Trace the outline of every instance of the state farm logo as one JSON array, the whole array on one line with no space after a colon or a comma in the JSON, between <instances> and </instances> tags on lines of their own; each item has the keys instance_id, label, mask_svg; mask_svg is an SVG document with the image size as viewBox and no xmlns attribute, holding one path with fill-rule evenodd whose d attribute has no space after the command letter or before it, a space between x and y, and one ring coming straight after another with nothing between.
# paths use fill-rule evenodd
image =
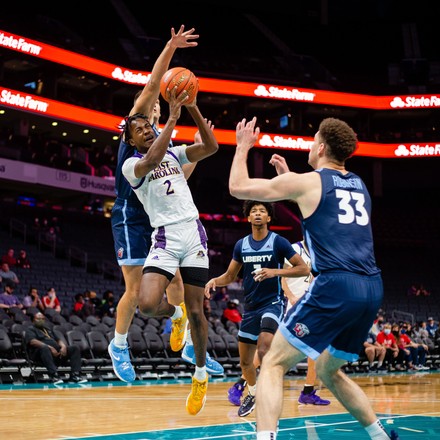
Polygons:
<instances>
[{"instance_id":1,"label":"state farm logo","mask_svg":"<svg viewBox=\"0 0 440 440\"><path fill-rule=\"evenodd\" d=\"M286 138L282 136L273 136L267 135L263 135L259 141L259 145L263 147L278 148L283 148L297 150L309 150L314 141L307 141L302 138L294 138L290 137Z\"/></svg>"},{"instance_id":2,"label":"state farm logo","mask_svg":"<svg viewBox=\"0 0 440 440\"><path fill-rule=\"evenodd\" d=\"M141 73L134 73L127 69L123 71L120 67L116 67L112 73L112 77L118 80L133 84L146 85L149 80L152 74L145 75Z\"/></svg>"},{"instance_id":3,"label":"state farm logo","mask_svg":"<svg viewBox=\"0 0 440 440\"><path fill-rule=\"evenodd\" d=\"M274 86L267 87L263 85L258 85L254 92L255 96L261 97L282 99L298 101L305 101L310 102L314 101L316 95L315 93L305 92L295 89L281 88Z\"/></svg>"},{"instance_id":4,"label":"state farm logo","mask_svg":"<svg viewBox=\"0 0 440 440\"><path fill-rule=\"evenodd\" d=\"M422 156L428 157L433 156L440 156L440 144L432 145L424 145L413 144L408 147L406 145L400 144L394 152L396 156L400 157L404 157L411 156L409 157Z\"/></svg>"},{"instance_id":5,"label":"state farm logo","mask_svg":"<svg viewBox=\"0 0 440 440\"><path fill-rule=\"evenodd\" d=\"M409 96L404 99L400 97L394 97L390 103L390 107L398 109L401 108L419 108L440 107L440 98L434 95L427 97L419 97Z\"/></svg>"}]
</instances>

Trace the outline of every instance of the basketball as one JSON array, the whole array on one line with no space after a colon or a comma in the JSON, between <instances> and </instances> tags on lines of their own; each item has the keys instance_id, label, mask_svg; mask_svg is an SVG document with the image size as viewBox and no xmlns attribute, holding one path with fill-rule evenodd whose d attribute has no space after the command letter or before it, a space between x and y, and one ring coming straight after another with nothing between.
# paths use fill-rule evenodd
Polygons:
<instances>
[{"instance_id":1,"label":"basketball","mask_svg":"<svg viewBox=\"0 0 440 440\"><path fill-rule=\"evenodd\" d=\"M186 90L188 94L188 100L184 103L189 103L193 102L198 92L198 79L192 71L184 67L175 67L168 70L162 77L160 85L160 91L163 98L169 103L169 93L173 88L177 86L176 96L179 96L182 91Z\"/></svg>"}]
</instances>

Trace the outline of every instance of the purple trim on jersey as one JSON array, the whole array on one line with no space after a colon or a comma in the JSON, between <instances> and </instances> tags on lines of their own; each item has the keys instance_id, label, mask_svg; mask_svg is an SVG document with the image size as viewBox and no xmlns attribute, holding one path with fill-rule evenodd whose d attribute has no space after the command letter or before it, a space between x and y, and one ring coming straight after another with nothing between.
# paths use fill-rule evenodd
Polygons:
<instances>
[{"instance_id":1,"label":"purple trim on jersey","mask_svg":"<svg viewBox=\"0 0 440 440\"><path fill-rule=\"evenodd\" d=\"M198 229L199 235L201 242L202 246L206 249L207 249L207 237L206 232L200 220L198 219L196 220Z\"/></svg>"},{"instance_id":2,"label":"purple trim on jersey","mask_svg":"<svg viewBox=\"0 0 440 440\"><path fill-rule=\"evenodd\" d=\"M145 177L146 176L142 177L140 183L138 185L134 186L131 187L134 189L134 190L139 188L145 181Z\"/></svg>"},{"instance_id":3,"label":"purple trim on jersey","mask_svg":"<svg viewBox=\"0 0 440 440\"><path fill-rule=\"evenodd\" d=\"M166 154L168 154L172 155L179 164L181 166L182 166L179 159L178 158L174 153L169 150L167 150Z\"/></svg>"},{"instance_id":4,"label":"purple trim on jersey","mask_svg":"<svg viewBox=\"0 0 440 440\"><path fill-rule=\"evenodd\" d=\"M164 249L166 248L166 242L165 231L165 227L161 226L157 229L157 233L155 236L155 246L154 244L155 249L159 248Z\"/></svg>"},{"instance_id":5,"label":"purple trim on jersey","mask_svg":"<svg viewBox=\"0 0 440 440\"><path fill-rule=\"evenodd\" d=\"M140 153L137 151L135 151L133 155L133 157L143 158L144 156Z\"/></svg>"}]
</instances>

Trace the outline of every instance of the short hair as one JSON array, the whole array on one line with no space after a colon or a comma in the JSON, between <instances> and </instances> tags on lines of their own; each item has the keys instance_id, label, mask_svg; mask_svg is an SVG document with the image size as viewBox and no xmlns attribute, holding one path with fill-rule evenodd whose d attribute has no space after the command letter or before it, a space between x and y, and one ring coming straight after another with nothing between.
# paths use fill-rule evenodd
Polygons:
<instances>
[{"instance_id":1,"label":"short hair","mask_svg":"<svg viewBox=\"0 0 440 440\"><path fill-rule=\"evenodd\" d=\"M273 204L269 202L265 202L252 200L245 200L243 204L243 213L245 217L248 217L252 208L253 207L257 205L263 205L266 209L268 213L269 216L273 218L273 212L274 212L273 208Z\"/></svg>"},{"instance_id":2,"label":"short hair","mask_svg":"<svg viewBox=\"0 0 440 440\"><path fill-rule=\"evenodd\" d=\"M137 119L141 119L145 120L148 124L150 124L149 119L145 114L141 113L135 113L135 114L128 116L124 117L124 122L117 127L121 130L120 137L123 137L124 140L127 144L131 138L131 133L130 128L131 122Z\"/></svg>"},{"instance_id":3,"label":"short hair","mask_svg":"<svg viewBox=\"0 0 440 440\"><path fill-rule=\"evenodd\" d=\"M357 148L357 136L353 129L345 122L336 118L326 118L319 124L319 135L322 141L328 148L328 156L340 162L343 162L353 154Z\"/></svg>"}]
</instances>

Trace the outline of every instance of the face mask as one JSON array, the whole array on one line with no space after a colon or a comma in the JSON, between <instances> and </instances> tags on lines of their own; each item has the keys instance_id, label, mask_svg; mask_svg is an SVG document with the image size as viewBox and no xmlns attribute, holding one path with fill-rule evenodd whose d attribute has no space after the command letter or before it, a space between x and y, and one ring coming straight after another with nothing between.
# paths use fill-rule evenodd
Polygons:
<instances>
[{"instance_id":1,"label":"face mask","mask_svg":"<svg viewBox=\"0 0 440 440\"><path fill-rule=\"evenodd\" d=\"M390 329L384 329L384 334L388 335L392 332L391 331Z\"/></svg>"},{"instance_id":2,"label":"face mask","mask_svg":"<svg viewBox=\"0 0 440 440\"><path fill-rule=\"evenodd\" d=\"M401 331L401 334L405 334L406 333L406 329L401 329L400 333Z\"/></svg>"}]
</instances>

